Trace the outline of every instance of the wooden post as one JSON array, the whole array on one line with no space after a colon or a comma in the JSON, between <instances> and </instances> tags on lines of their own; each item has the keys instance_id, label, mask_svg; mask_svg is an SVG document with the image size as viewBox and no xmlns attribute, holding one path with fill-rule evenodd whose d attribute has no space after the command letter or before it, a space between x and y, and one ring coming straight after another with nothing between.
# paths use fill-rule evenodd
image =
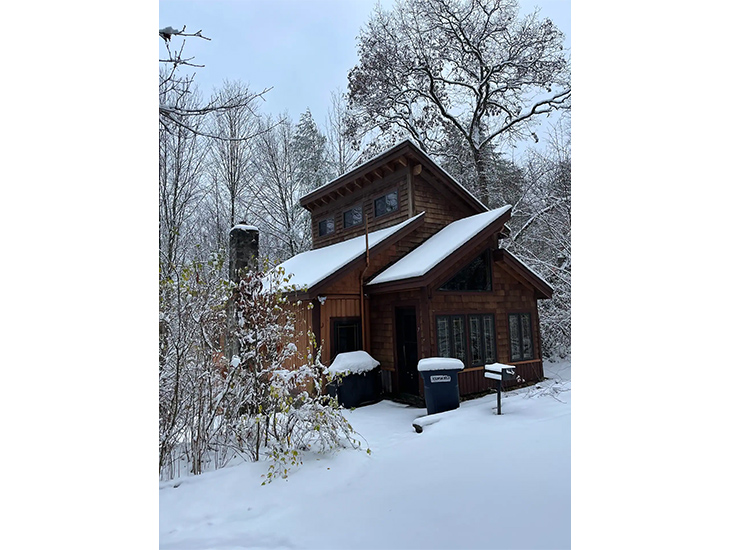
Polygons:
<instances>
[{"instance_id":1,"label":"wooden post","mask_svg":"<svg viewBox=\"0 0 730 550\"><path fill-rule=\"evenodd\" d=\"M501 399L502 383L501 378L498 382L498 386L497 407L497 414L501 416Z\"/></svg>"}]
</instances>

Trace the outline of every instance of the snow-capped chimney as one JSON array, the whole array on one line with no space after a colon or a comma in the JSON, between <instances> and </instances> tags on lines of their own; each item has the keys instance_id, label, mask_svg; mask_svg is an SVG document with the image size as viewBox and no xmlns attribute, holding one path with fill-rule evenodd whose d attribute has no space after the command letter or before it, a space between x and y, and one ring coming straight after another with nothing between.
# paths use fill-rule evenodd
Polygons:
<instances>
[{"instance_id":1,"label":"snow-capped chimney","mask_svg":"<svg viewBox=\"0 0 730 550\"><path fill-rule=\"evenodd\" d=\"M230 241L229 246L230 250L229 271L229 276L234 282L239 282L243 271L248 267L256 270L258 261L259 239L259 233L258 228L241 221L230 230Z\"/></svg>"}]
</instances>

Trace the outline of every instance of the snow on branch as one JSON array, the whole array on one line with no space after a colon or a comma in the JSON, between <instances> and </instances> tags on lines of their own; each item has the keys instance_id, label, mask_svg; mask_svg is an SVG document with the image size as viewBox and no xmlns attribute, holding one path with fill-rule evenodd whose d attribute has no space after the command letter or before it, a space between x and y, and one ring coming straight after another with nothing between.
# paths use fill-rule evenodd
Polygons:
<instances>
[{"instance_id":1,"label":"snow on branch","mask_svg":"<svg viewBox=\"0 0 730 550\"><path fill-rule=\"evenodd\" d=\"M211 39L202 35L202 29L194 33L185 33L186 27L185 25L180 31L169 26L159 30L159 35L167 44L173 36L196 37L210 41Z\"/></svg>"},{"instance_id":2,"label":"snow on branch","mask_svg":"<svg viewBox=\"0 0 730 550\"><path fill-rule=\"evenodd\" d=\"M568 88L546 98L543 98L535 102L532 106L522 110L519 115L513 118L506 118L503 126L491 133L485 138L480 146L491 141L499 135L505 132L516 125L536 115L545 114L556 108L563 108L571 97L571 89Z\"/></svg>"}]
</instances>

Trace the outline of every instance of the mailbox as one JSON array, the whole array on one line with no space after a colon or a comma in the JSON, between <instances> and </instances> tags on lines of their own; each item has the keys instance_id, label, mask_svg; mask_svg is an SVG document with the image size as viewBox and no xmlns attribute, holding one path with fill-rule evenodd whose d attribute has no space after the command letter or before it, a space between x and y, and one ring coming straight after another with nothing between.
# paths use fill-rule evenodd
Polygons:
<instances>
[{"instance_id":1,"label":"mailbox","mask_svg":"<svg viewBox=\"0 0 730 550\"><path fill-rule=\"evenodd\" d=\"M504 381L511 381L517 379L516 370L514 366L497 363L485 365L485 377L497 380L498 379ZM487 376L488 373L493 376Z\"/></svg>"},{"instance_id":2,"label":"mailbox","mask_svg":"<svg viewBox=\"0 0 730 550\"><path fill-rule=\"evenodd\" d=\"M498 363L492 363L494 364L485 365L485 370L484 374L485 378L496 380L498 383L497 394L497 414L501 416L501 400L502 382L514 380L517 378L515 366Z\"/></svg>"}]
</instances>

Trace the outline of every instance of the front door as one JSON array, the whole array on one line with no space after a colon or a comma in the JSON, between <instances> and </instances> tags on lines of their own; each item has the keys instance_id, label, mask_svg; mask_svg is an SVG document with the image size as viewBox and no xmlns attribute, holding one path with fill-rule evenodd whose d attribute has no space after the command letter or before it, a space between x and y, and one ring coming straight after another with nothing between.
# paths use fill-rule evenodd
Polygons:
<instances>
[{"instance_id":1,"label":"front door","mask_svg":"<svg viewBox=\"0 0 730 550\"><path fill-rule=\"evenodd\" d=\"M417 370L418 358L417 325L416 309L413 307L395 308L396 324L396 338L398 381L399 392L415 395L419 395L419 374Z\"/></svg>"}]
</instances>

